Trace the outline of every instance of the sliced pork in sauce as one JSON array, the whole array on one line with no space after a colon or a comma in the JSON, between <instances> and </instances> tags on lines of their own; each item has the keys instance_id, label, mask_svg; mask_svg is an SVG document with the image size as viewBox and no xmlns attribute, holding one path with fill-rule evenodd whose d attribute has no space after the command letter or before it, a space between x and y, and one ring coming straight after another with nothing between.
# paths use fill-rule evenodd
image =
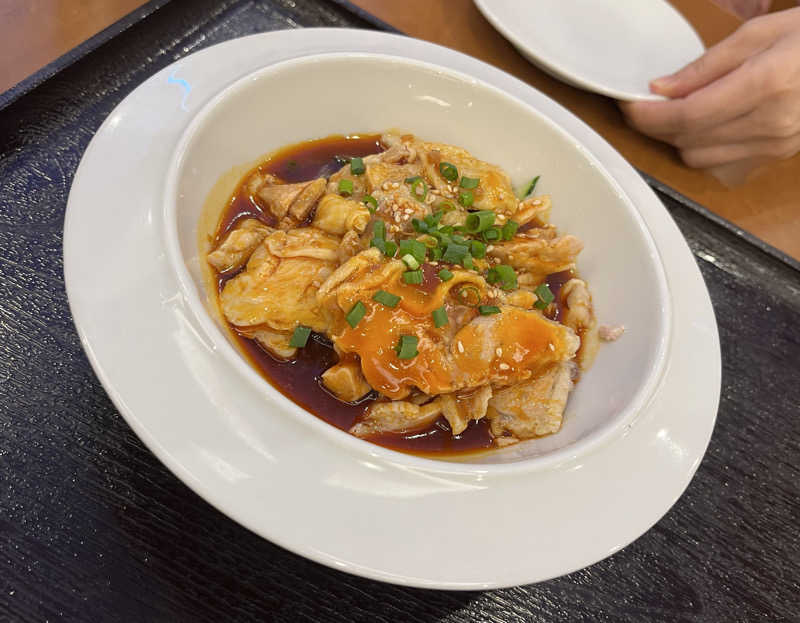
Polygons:
<instances>
[{"instance_id":1,"label":"sliced pork in sauce","mask_svg":"<svg viewBox=\"0 0 800 623\"><path fill-rule=\"evenodd\" d=\"M425 141L408 134L386 133L378 140L368 137L338 143L310 142L250 173L231 202L240 211L223 217L208 263L219 275L219 308L236 334L274 358L274 364L312 370L304 353L326 353L324 366L310 378L279 387L303 406L309 404L292 389L307 383L320 388L315 413L358 436L403 449L419 447L420 439L454 440L440 447L448 451L484 447L484 438L499 446L557 432L574 379L590 365L600 339L587 282L579 278L575 263L583 245L575 236L561 234L550 222L552 207L549 195L516 199L507 173L458 147Z\"/></svg>"}]
</instances>

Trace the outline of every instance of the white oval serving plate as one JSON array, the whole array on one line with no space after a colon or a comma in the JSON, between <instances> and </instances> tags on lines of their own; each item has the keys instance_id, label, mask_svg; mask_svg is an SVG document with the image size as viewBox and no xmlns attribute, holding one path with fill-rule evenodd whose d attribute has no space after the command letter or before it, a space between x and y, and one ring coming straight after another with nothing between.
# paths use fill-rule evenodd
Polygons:
<instances>
[{"instance_id":1,"label":"white oval serving plate","mask_svg":"<svg viewBox=\"0 0 800 623\"><path fill-rule=\"evenodd\" d=\"M708 295L688 247L662 204L627 162L587 126L548 98L497 69L445 48L395 35L342 29L312 29L266 33L223 43L180 60L143 83L110 114L87 149L74 180L66 213L64 251L66 287L77 329L94 370L123 416L148 447L193 490L238 522L287 549L340 570L390 582L431 588L478 589L541 581L578 569L608 556L641 535L665 513L685 489L701 459L713 429L719 395L720 371L718 335ZM499 88L542 113L586 146L631 200L651 233L663 263L672 300L672 337L664 375L638 417L611 440L588 453L533 472L492 473L475 465L468 474L437 461L437 469L410 465L363 443L348 450L317 433L301 418L269 416L264 407L264 393L229 364L197 318L171 268L164 246L163 191L171 154L192 117L225 86L261 67L290 58L326 52L378 52L445 66Z\"/></svg>"}]
</instances>

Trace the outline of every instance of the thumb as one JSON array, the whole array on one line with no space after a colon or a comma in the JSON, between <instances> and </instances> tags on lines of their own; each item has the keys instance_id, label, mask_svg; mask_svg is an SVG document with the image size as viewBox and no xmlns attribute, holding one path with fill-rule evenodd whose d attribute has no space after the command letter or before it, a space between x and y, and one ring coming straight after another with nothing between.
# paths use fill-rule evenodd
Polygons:
<instances>
[{"instance_id":1,"label":"thumb","mask_svg":"<svg viewBox=\"0 0 800 623\"><path fill-rule=\"evenodd\" d=\"M650 84L651 92L671 98L683 97L715 81L738 67L747 59L767 47L774 36L772 25L762 19L758 18L743 25L731 35L708 50L700 57L675 73L653 80Z\"/></svg>"}]
</instances>

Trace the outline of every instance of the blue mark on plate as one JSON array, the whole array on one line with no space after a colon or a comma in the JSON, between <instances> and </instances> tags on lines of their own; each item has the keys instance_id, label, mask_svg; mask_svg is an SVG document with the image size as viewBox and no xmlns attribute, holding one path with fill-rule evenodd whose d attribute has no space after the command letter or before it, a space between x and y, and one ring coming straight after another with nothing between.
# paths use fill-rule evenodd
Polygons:
<instances>
[{"instance_id":1,"label":"blue mark on plate","mask_svg":"<svg viewBox=\"0 0 800 623\"><path fill-rule=\"evenodd\" d=\"M190 84L184 79L175 77L176 68L168 78L168 84L177 84L183 89L184 93L181 102L181 108L184 110L188 110L186 103L187 99L192 88Z\"/></svg>"}]
</instances>

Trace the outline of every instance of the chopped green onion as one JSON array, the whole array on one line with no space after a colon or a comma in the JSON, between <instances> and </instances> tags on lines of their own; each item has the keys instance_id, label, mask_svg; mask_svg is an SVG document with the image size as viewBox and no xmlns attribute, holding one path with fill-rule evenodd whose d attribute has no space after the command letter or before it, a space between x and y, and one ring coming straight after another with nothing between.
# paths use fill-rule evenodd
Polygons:
<instances>
[{"instance_id":1,"label":"chopped green onion","mask_svg":"<svg viewBox=\"0 0 800 623\"><path fill-rule=\"evenodd\" d=\"M368 194L363 197L362 201L367 207L370 213L374 213L378 207L378 203L376 199L372 196Z\"/></svg>"},{"instance_id":2,"label":"chopped green onion","mask_svg":"<svg viewBox=\"0 0 800 623\"><path fill-rule=\"evenodd\" d=\"M481 259L485 257L486 251L486 245L480 241L474 240L470 244L470 250L471 254L474 258Z\"/></svg>"},{"instance_id":3,"label":"chopped green onion","mask_svg":"<svg viewBox=\"0 0 800 623\"><path fill-rule=\"evenodd\" d=\"M454 243L459 244L467 244L467 239L460 235L456 234L452 237Z\"/></svg>"},{"instance_id":4,"label":"chopped green onion","mask_svg":"<svg viewBox=\"0 0 800 623\"><path fill-rule=\"evenodd\" d=\"M427 196L428 192L428 185L423 179L419 178L412 183L410 188L410 192L414 199L415 199L419 202L424 202ZM419 190L421 187L421 192Z\"/></svg>"},{"instance_id":5,"label":"chopped green onion","mask_svg":"<svg viewBox=\"0 0 800 623\"><path fill-rule=\"evenodd\" d=\"M533 178L523 190L521 194L520 193L520 198L523 199L529 196L534 190L540 177L538 174L537 176Z\"/></svg>"},{"instance_id":6,"label":"chopped green onion","mask_svg":"<svg viewBox=\"0 0 800 623\"><path fill-rule=\"evenodd\" d=\"M401 299L401 297L385 291L379 290L373 295L372 299L383 305L387 307L394 308L398 304Z\"/></svg>"},{"instance_id":7,"label":"chopped green onion","mask_svg":"<svg viewBox=\"0 0 800 623\"><path fill-rule=\"evenodd\" d=\"M407 271L403 273L403 279L406 284L413 285L418 285L422 283L423 279L423 274L421 270L413 270L411 271Z\"/></svg>"},{"instance_id":8,"label":"chopped green onion","mask_svg":"<svg viewBox=\"0 0 800 623\"><path fill-rule=\"evenodd\" d=\"M452 201L448 200L443 200L436 206L438 210L440 210L444 212L448 212L456 209L456 205Z\"/></svg>"},{"instance_id":9,"label":"chopped green onion","mask_svg":"<svg viewBox=\"0 0 800 623\"><path fill-rule=\"evenodd\" d=\"M484 231L491 227L494 223L496 215L492 210L482 210L481 211L473 212L468 215L465 222L465 228L468 233L479 233Z\"/></svg>"},{"instance_id":10,"label":"chopped green onion","mask_svg":"<svg viewBox=\"0 0 800 623\"><path fill-rule=\"evenodd\" d=\"M443 255L442 261L455 264L460 263L463 258L468 252L469 250L467 246L458 244L454 242L448 245Z\"/></svg>"},{"instance_id":11,"label":"chopped green onion","mask_svg":"<svg viewBox=\"0 0 800 623\"><path fill-rule=\"evenodd\" d=\"M501 232L503 240L511 240L516 233L519 228L519 224L514 221L510 220L503 225Z\"/></svg>"},{"instance_id":12,"label":"chopped green onion","mask_svg":"<svg viewBox=\"0 0 800 623\"><path fill-rule=\"evenodd\" d=\"M488 271L487 277L487 281L492 284L500 282L503 289L508 290L517 288L517 276L514 270L511 266L501 264L493 267Z\"/></svg>"},{"instance_id":13,"label":"chopped green onion","mask_svg":"<svg viewBox=\"0 0 800 623\"><path fill-rule=\"evenodd\" d=\"M467 189L472 189L476 188L479 184L480 178L472 178L463 176L460 181L460 187Z\"/></svg>"},{"instance_id":14,"label":"chopped green onion","mask_svg":"<svg viewBox=\"0 0 800 623\"><path fill-rule=\"evenodd\" d=\"M424 222L430 227L434 227L438 225L443 215L443 212L438 211L424 217Z\"/></svg>"},{"instance_id":15,"label":"chopped green onion","mask_svg":"<svg viewBox=\"0 0 800 623\"><path fill-rule=\"evenodd\" d=\"M365 166L362 157L355 157L350 160L350 167L352 175L362 175L365 171Z\"/></svg>"},{"instance_id":16,"label":"chopped green onion","mask_svg":"<svg viewBox=\"0 0 800 623\"><path fill-rule=\"evenodd\" d=\"M495 314L500 313L501 309L497 306L489 305L480 305L478 308L479 313L482 315L491 315Z\"/></svg>"},{"instance_id":17,"label":"chopped green onion","mask_svg":"<svg viewBox=\"0 0 800 623\"><path fill-rule=\"evenodd\" d=\"M453 273L447 269L443 269L438 272L438 277L443 281L448 281L454 277Z\"/></svg>"},{"instance_id":18,"label":"chopped green onion","mask_svg":"<svg viewBox=\"0 0 800 623\"><path fill-rule=\"evenodd\" d=\"M490 242L499 240L502 236L501 230L497 227L491 227L486 230L481 233L481 234L485 241Z\"/></svg>"},{"instance_id":19,"label":"chopped green onion","mask_svg":"<svg viewBox=\"0 0 800 623\"><path fill-rule=\"evenodd\" d=\"M446 311L444 307L440 307L432 312L432 316L435 327L438 328L447 325L449 321Z\"/></svg>"},{"instance_id":20,"label":"chopped green onion","mask_svg":"<svg viewBox=\"0 0 800 623\"><path fill-rule=\"evenodd\" d=\"M466 254L462 259L462 266L467 269L470 270L474 269L473 259L471 255L470 254Z\"/></svg>"},{"instance_id":21,"label":"chopped green onion","mask_svg":"<svg viewBox=\"0 0 800 623\"><path fill-rule=\"evenodd\" d=\"M370 246L377 248L387 257L393 257L397 250L397 245L392 241L387 241L382 238L375 237L371 241Z\"/></svg>"},{"instance_id":22,"label":"chopped green onion","mask_svg":"<svg viewBox=\"0 0 800 623\"><path fill-rule=\"evenodd\" d=\"M342 179L339 181L338 190L339 194L346 196L352 195L353 191L353 181L349 179Z\"/></svg>"},{"instance_id":23,"label":"chopped green onion","mask_svg":"<svg viewBox=\"0 0 800 623\"><path fill-rule=\"evenodd\" d=\"M288 345L295 348L300 348L305 347L311 332L311 328L299 324L295 329Z\"/></svg>"},{"instance_id":24,"label":"chopped green onion","mask_svg":"<svg viewBox=\"0 0 800 623\"><path fill-rule=\"evenodd\" d=\"M416 176L408 177L403 181L407 184L412 184L417 181L422 179L422 177L418 175Z\"/></svg>"},{"instance_id":25,"label":"chopped green onion","mask_svg":"<svg viewBox=\"0 0 800 623\"><path fill-rule=\"evenodd\" d=\"M405 254L401 259L410 269L415 270L419 268L420 264L415 258L412 254Z\"/></svg>"},{"instance_id":26,"label":"chopped green onion","mask_svg":"<svg viewBox=\"0 0 800 623\"><path fill-rule=\"evenodd\" d=\"M364 316L366 313L366 308L362 302L358 301L351 309L346 316L346 320L349 325L353 328L355 328Z\"/></svg>"},{"instance_id":27,"label":"chopped green onion","mask_svg":"<svg viewBox=\"0 0 800 623\"><path fill-rule=\"evenodd\" d=\"M439 228L439 232L443 234L449 235L453 234L455 228L451 225L447 225L445 226L440 226Z\"/></svg>"},{"instance_id":28,"label":"chopped green onion","mask_svg":"<svg viewBox=\"0 0 800 623\"><path fill-rule=\"evenodd\" d=\"M432 259L437 261L442 259L443 252L441 248L437 246L437 247L432 248L430 251Z\"/></svg>"},{"instance_id":29,"label":"chopped green onion","mask_svg":"<svg viewBox=\"0 0 800 623\"><path fill-rule=\"evenodd\" d=\"M473 285L468 285L463 287L458 291L457 296L466 304L473 307L477 306L480 303L481 297L480 293L477 287Z\"/></svg>"},{"instance_id":30,"label":"chopped green onion","mask_svg":"<svg viewBox=\"0 0 800 623\"><path fill-rule=\"evenodd\" d=\"M399 359L411 359L415 357L419 354L417 349L418 343L418 338L415 336L402 335L395 349Z\"/></svg>"},{"instance_id":31,"label":"chopped green onion","mask_svg":"<svg viewBox=\"0 0 800 623\"><path fill-rule=\"evenodd\" d=\"M471 190L464 190L459 193L458 202L465 207L469 207L473 204L474 200L474 196Z\"/></svg>"},{"instance_id":32,"label":"chopped green onion","mask_svg":"<svg viewBox=\"0 0 800 623\"><path fill-rule=\"evenodd\" d=\"M385 239L386 231L386 226L384 221L380 220L376 220L373 224L373 236L376 238Z\"/></svg>"},{"instance_id":33,"label":"chopped green onion","mask_svg":"<svg viewBox=\"0 0 800 623\"><path fill-rule=\"evenodd\" d=\"M454 181L458 179L458 171L456 167L452 164L447 162L440 162L439 166L439 170L442 177L449 181Z\"/></svg>"},{"instance_id":34,"label":"chopped green onion","mask_svg":"<svg viewBox=\"0 0 800 623\"><path fill-rule=\"evenodd\" d=\"M547 284L540 284L534 291L538 298L535 305L538 309L544 309L555 300L555 296L550 289Z\"/></svg>"},{"instance_id":35,"label":"chopped green onion","mask_svg":"<svg viewBox=\"0 0 800 623\"><path fill-rule=\"evenodd\" d=\"M425 221L415 218L412 221L412 225L415 230L420 233L427 233L429 230L429 226Z\"/></svg>"},{"instance_id":36,"label":"chopped green onion","mask_svg":"<svg viewBox=\"0 0 800 623\"><path fill-rule=\"evenodd\" d=\"M415 258L419 264L424 262L426 257L427 247L422 243L416 240L409 239L407 240L401 240L399 246L401 258L402 257L409 254Z\"/></svg>"}]
</instances>

